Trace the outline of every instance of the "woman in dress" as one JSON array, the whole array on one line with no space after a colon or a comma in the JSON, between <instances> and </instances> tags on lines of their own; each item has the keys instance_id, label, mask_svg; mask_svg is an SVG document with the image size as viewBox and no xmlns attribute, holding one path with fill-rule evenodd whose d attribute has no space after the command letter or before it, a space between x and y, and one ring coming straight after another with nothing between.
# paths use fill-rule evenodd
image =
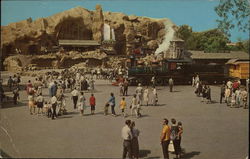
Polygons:
<instances>
[{"instance_id":1,"label":"woman in dress","mask_svg":"<svg viewBox=\"0 0 250 159\"><path fill-rule=\"evenodd\" d=\"M79 100L79 109L81 114L79 114L83 116L84 114L85 104L85 100L86 100L84 96L84 94L85 93L81 92Z\"/></svg>"},{"instance_id":2,"label":"woman in dress","mask_svg":"<svg viewBox=\"0 0 250 159\"><path fill-rule=\"evenodd\" d=\"M149 92L148 85L144 91L143 97L144 101L146 104L146 106L148 106L149 96Z\"/></svg>"},{"instance_id":3,"label":"woman in dress","mask_svg":"<svg viewBox=\"0 0 250 159\"><path fill-rule=\"evenodd\" d=\"M135 122L132 122L130 127L132 135L131 145L132 149L132 157L138 159L139 157L139 147L138 138L140 131L136 128L135 127Z\"/></svg>"},{"instance_id":4,"label":"woman in dress","mask_svg":"<svg viewBox=\"0 0 250 159\"><path fill-rule=\"evenodd\" d=\"M178 133L178 135L176 140L177 146L177 151L178 153L177 158L181 158L181 138L183 131L182 123L180 122L179 121L177 125L179 130Z\"/></svg>"},{"instance_id":5,"label":"woman in dress","mask_svg":"<svg viewBox=\"0 0 250 159\"><path fill-rule=\"evenodd\" d=\"M152 98L152 102L153 106L156 106L158 101L157 92L156 88L154 87L153 86L152 95L153 93Z\"/></svg>"}]
</instances>

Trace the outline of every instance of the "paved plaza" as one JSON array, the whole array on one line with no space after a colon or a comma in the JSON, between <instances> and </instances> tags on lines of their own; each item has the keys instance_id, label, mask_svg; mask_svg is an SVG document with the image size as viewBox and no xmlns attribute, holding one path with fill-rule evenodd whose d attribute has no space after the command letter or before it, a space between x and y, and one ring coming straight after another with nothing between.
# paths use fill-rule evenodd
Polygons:
<instances>
[{"instance_id":1,"label":"paved plaza","mask_svg":"<svg viewBox=\"0 0 250 159\"><path fill-rule=\"evenodd\" d=\"M86 108L84 116L80 116L78 111L74 110L72 102L69 92L66 93L68 114L58 117L55 121L44 116L30 115L27 104L27 96L24 90L20 91L21 99L16 107L10 102L2 104L1 115L1 123L0 136L1 148L5 155L12 157L31 158L35 157L44 158L58 157L63 158L121 158L122 154L122 146L121 129L124 125L125 120L128 119L135 121L137 127L141 132L139 137L140 151L141 158L162 158L163 155L160 143L160 137L162 126L162 119L166 118L170 119L173 118L183 123L184 131L181 144L184 151L183 158L188 159L244 159L248 156L249 140L249 110L240 108L230 108L218 102L220 90L219 86L211 86L213 104L202 103L200 98L194 94L194 88L190 86L174 86L174 92L170 93L168 87L157 87L159 99L159 106L142 106L142 117L138 119L134 117L130 117L124 118L120 115L116 117L103 115L104 104L109 100L110 92L114 92L116 99L116 113L121 114L118 104L120 101L119 91L118 87L111 85L108 81L100 80L96 82L96 90L95 94L97 102L96 111L96 115L90 115L90 107ZM129 96L125 98L129 104L135 91L135 87L129 87ZM43 94L48 100L48 88L43 89ZM91 93L85 93L88 102ZM26 83L28 78L24 78L21 82ZM130 114L129 105L126 112ZM7 75L2 74L2 77L6 79ZM171 159L176 155L170 154ZM11 91L6 93L12 96Z\"/></svg>"}]
</instances>

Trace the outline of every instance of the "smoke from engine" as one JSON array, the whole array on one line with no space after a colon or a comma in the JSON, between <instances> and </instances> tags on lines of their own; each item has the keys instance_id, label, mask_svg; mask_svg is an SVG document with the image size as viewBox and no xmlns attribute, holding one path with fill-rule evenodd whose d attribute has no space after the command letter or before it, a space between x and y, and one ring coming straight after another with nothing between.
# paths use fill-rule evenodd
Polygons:
<instances>
[{"instance_id":1,"label":"smoke from engine","mask_svg":"<svg viewBox=\"0 0 250 159\"><path fill-rule=\"evenodd\" d=\"M159 54L159 53L167 51L169 47L170 43L170 41L174 38L174 34L175 32L173 28L173 24L170 20L166 19L164 22L165 28L165 34L163 42L162 42L156 50L155 53L155 55Z\"/></svg>"}]
</instances>

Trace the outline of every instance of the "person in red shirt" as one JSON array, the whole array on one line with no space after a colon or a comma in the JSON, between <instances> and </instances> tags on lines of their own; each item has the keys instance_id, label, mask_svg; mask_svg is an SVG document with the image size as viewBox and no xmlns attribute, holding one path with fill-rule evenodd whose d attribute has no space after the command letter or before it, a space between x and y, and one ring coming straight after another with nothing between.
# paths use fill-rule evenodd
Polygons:
<instances>
[{"instance_id":1,"label":"person in red shirt","mask_svg":"<svg viewBox=\"0 0 250 159\"><path fill-rule=\"evenodd\" d=\"M240 85L238 81L236 80L235 80L232 86L233 87L233 91L234 91L239 88Z\"/></svg>"},{"instance_id":2,"label":"person in red shirt","mask_svg":"<svg viewBox=\"0 0 250 159\"><path fill-rule=\"evenodd\" d=\"M89 100L91 108L91 114L93 115L95 111L96 100L93 93L92 95L91 93L91 96Z\"/></svg>"}]
</instances>

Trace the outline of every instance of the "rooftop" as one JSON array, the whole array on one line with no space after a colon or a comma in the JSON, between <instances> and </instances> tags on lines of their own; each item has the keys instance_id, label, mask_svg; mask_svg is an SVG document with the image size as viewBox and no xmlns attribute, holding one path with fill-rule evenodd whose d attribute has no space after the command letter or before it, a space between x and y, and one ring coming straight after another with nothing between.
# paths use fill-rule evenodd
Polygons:
<instances>
[{"instance_id":1,"label":"rooftop","mask_svg":"<svg viewBox=\"0 0 250 159\"><path fill-rule=\"evenodd\" d=\"M93 40L59 40L59 45L62 46L98 46L100 45L97 41Z\"/></svg>"},{"instance_id":2,"label":"rooftop","mask_svg":"<svg viewBox=\"0 0 250 159\"><path fill-rule=\"evenodd\" d=\"M202 51L194 51L190 50L188 51L190 54L192 59L219 59L224 60L222 59L228 60L232 59L245 60L249 60L249 54L241 51L232 51L229 53L205 53Z\"/></svg>"}]
</instances>

